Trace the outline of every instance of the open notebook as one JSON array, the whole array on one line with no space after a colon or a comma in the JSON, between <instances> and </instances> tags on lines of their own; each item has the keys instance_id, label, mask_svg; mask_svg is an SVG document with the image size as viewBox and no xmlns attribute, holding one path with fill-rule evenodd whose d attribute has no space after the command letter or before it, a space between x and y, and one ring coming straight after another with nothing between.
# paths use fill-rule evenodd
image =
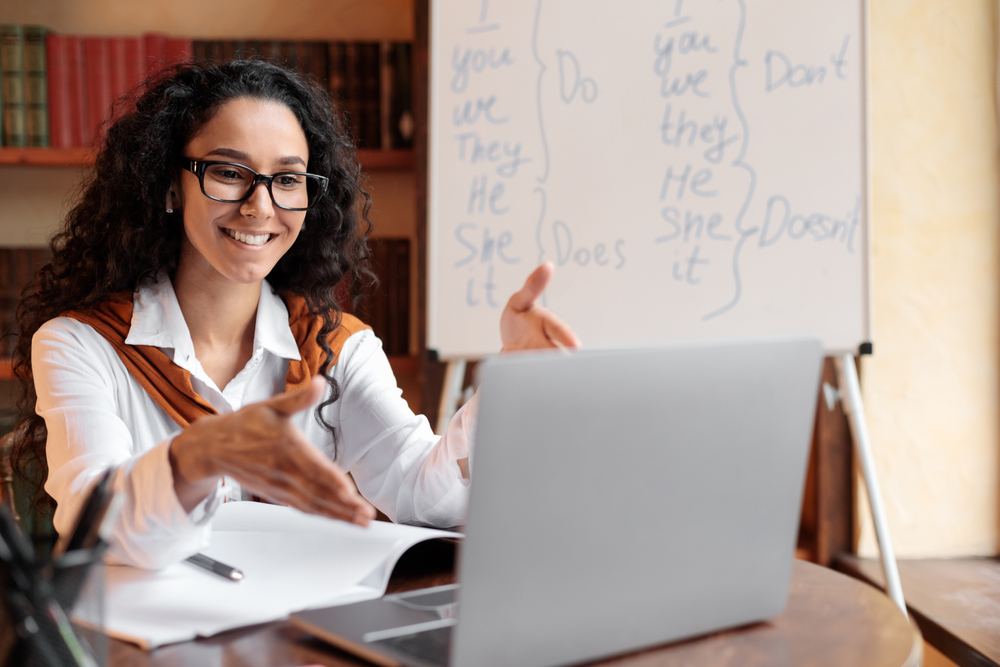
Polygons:
<instances>
[{"instance_id":1,"label":"open notebook","mask_svg":"<svg viewBox=\"0 0 1000 667\"><path fill-rule=\"evenodd\" d=\"M250 502L223 503L214 519L211 545L202 553L243 570L243 582L231 582L186 563L178 563L158 572L123 566L107 566L103 624L88 611L74 614L75 622L102 629L106 634L148 648L215 634L230 629L284 618L294 611L376 598L384 594L393 568L405 551L423 541L443 537L462 537L458 533L375 521L367 528L305 514L286 507ZM80 610L92 610L98 605L78 604Z\"/></svg>"}]
</instances>

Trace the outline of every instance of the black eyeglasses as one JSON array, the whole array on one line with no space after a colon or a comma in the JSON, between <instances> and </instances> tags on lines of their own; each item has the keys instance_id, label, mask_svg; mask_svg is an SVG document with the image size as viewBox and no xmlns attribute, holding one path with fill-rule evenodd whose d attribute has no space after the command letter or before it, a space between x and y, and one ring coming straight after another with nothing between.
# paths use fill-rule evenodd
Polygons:
<instances>
[{"instance_id":1,"label":"black eyeglasses","mask_svg":"<svg viewBox=\"0 0 1000 667\"><path fill-rule=\"evenodd\" d=\"M322 197L328 185L328 178L320 175L293 171L279 172L269 176L257 172L248 166L238 163L185 158L181 166L197 176L204 195L213 200L226 203L241 203L250 197L258 184L264 183L275 206L283 210L304 211L311 207Z\"/></svg>"}]
</instances>

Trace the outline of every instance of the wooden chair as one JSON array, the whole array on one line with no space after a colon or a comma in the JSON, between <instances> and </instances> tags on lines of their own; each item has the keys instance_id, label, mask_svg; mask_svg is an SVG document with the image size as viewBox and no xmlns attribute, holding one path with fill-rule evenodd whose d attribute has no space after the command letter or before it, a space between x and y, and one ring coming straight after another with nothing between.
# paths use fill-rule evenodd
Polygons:
<instances>
[{"instance_id":1,"label":"wooden chair","mask_svg":"<svg viewBox=\"0 0 1000 667\"><path fill-rule=\"evenodd\" d=\"M17 510L14 491L14 478L11 458L13 435L13 431L0 438L0 502L7 506L15 520L20 524L20 517Z\"/></svg>"},{"instance_id":2,"label":"wooden chair","mask_svg":"<svg viewBox=\"0 0 1000 667\"><path fill-rule=\"evenodd\" d=\"M14 474L12 462L12 452L15 429L0 437L0 503L6 506L15 520L29 537L37 550L47 553L55 543L56 536L52 522L53 507L34 501L34 485Z\"/></svg>"}]
</instances>

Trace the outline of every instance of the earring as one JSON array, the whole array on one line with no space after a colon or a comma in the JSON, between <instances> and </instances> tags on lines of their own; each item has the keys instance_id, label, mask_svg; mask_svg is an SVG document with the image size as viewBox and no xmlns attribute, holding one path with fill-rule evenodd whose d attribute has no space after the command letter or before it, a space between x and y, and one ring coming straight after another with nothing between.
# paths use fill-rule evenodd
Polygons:
<instances>
[{"instance_id":1,"label":"earring","mask_svg":"<svg viewBox=\"0 0 1000 667\"><path fill-rule=\"evenodd\" d=\"M175 211L172 206L173 193L168 191L166 198L166 214L171 214Z\"/></svg>"}]
</instances>

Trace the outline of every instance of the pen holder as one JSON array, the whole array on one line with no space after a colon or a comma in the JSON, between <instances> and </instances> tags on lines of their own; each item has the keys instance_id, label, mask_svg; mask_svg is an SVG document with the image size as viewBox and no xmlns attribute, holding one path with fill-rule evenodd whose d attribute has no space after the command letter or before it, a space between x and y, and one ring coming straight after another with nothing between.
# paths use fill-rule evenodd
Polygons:
<instances>
[{"instance_id":1,"label":"pen holder","mask_svg":"<svg viewBox=\"0 0 1000 667\"><path fill-rule=\"evenodd\" d=\"M9 562L0 562L0 664L21 665L25 667L52 667L68 665L86 667L107 664L107 641L102 633L89 630L91 626L99 630L103 621L103 567L100 562L100 555L92 552L80 551L62 557L55 562L44 564L22 564L15 569ZM87 629L74 627L68 619L75 599L77 608L87 619Z\"/></svg>"},{"instance_id":2,"label":"pen holder","mask_svg":"<svg viewBox=\"0 0 1000 667\"><path fill-rule=\"evenodd\" d=\"M8 599L14 586L10 580L10 574L6 562L0 562L0 665L18 664L16 660L16 651L18 647L18 635L15 628L16 618Z\"/></svg>"},{"instance_id":3,"label":"pen holder","mask_svg":"<svg viewBox=\"0 0 1000 667\"><path fill-rule=\"evenodd\" d=\"M105 551L104 547L92 549L79 549L67 552L55 559L50 566L53 595L68 615L72 617L77 636L85 643L98 665L107 664L107 637L103 633L105 614L105 567L102 558Z\"/></svg>"}]
</instances>

